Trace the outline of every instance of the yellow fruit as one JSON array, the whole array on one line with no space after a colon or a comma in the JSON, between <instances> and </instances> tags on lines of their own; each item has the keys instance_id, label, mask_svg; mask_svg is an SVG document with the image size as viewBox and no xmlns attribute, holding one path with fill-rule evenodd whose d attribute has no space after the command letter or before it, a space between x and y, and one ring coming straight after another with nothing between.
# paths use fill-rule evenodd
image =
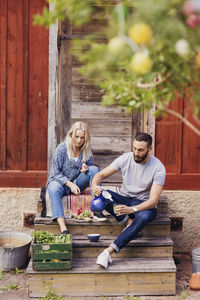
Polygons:
<instances>
[{"instance_id":1,"label":"yellow fruit","mask_svg":"<svg viewBox=\"0 0 200 300\"><path fill-rule=\"evenodd\" d=\"M132 57L130 65L132 69L135 73L140 74L142 75L147 73L151 71L152 65L152 61L148 55L144 53L137 53Z\"/></svg>"},{"instance_id":2,"label":"yellow fruit","mask_svg":"<svg viewBox=\"0 0 200 300\"><path fill-rule=\"evenodd\" d=\"M149 25L148 25L144 23L138 23L131 27L128 34L130 38L134 40L137 44L141 45L143 44L147 44L151 41L152 37L152 31Z\"/></svg>"},{"instance_id":3,"label":"yellow fruit","mask_svg":"<svg viewBox=\"0 0 200 300\"><path fill-rule=\"evenodd\" d=\"M122 53L124 49L126 44L123 41L120 37L115 37L111 39L108 44L108 49L110 53L114 55L118 55Z\"/></svg>"},{"instance_id":4,"label":"yellow fruit","mask_svg":"<svg viewBox=\"0 0 200 300\"><path fill-rule=\"evenodd\" d=\"M195 63L199 68L200 66L200 52L198 53L197 54L195 58Z\"/></svg>"},{"instance_id":5,"label":"yellow fruit","mask_svg":"<svg viewBox=\"0 0 200 300\"><path fill-rule=\"evenodd\" d=\"M179 39L176 43L175 46L175 50L178 55L182 57L186 57L189 54L190 50L190 46L187 40L183 39Z\"/></svg>"}]
</instances>

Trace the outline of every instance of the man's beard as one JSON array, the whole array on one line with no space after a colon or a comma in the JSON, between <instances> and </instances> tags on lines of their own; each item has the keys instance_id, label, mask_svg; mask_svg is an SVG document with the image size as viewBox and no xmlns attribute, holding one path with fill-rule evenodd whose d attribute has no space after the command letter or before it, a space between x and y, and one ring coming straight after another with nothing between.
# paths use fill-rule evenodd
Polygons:
<instances>
[{"instance_id":1,"label":"man's beard","mask_svg":"<svg viewBox=\"0 0 200 300\"><path fill-rule=\"evenodd\" d=\"M134 159L136 163L141 163L145 160L147 156L149 151L147 149L147 152L142 156L135 156L134 154Z\"/></svg>"}]
</instances>

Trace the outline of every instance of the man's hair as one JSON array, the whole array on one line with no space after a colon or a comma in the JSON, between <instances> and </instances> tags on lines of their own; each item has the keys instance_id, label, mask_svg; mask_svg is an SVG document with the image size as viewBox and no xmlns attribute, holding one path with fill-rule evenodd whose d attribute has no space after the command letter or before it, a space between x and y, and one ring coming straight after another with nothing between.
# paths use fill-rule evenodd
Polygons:
<instances>
[{"instance_id":1,"label":"man's hair","mask_svg":"<svg viewBox=\"0 0 200 300\"><path fill-rule=\"evenodd\" d=\"M148 145L149 148L152 144L152 139L151 135L150 135L146 133L137 133L134 139L138 141L143 141L147 143Z\"/></svg>"}]
</instances>

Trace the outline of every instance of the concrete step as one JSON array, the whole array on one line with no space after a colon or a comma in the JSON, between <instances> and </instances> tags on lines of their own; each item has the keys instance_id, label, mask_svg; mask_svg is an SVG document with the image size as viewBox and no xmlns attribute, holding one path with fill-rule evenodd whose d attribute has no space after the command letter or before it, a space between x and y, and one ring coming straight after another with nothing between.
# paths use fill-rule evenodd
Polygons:
<instances>
[{"instance_id":1,"label":"concrete step","mask_svg":"<svg viewBox=\"0 0 200 300\"><path fill-rule=\"evenodd\" d=\"M108 269L104 269L95 263L96 259L92 258L80 259L75 258L73 261L71 270L57 271L33 271L31 261L27 270L29 277L29 297L38 297L47 294L47 287L51 286L52 290L58 295L70 297L78 297L78 299L85 297L100 296L98 297L136 295L175 295L175 287L176 267L172 258L114 258L112 263Z\"/></svg>"},{"instance_id":2,"label":"concrete step","mask_svg":"<svg viewBox=\"0 0 200 300\"><path fill-rule=\"evenodd\" d=\"M120 224L111 216L109 216L107 221L101 222L103 221L95 221L87 222L83 220L71 219L66 220L67 227L72 235L86 235L90 233L99 233L102 235L114 236L118 236L124 228L126 226ZM170 220L168 216L164 214L160 214L141 231L141 235L144 237L170 237ZM42 218L38 215L37 215L34 222L34 230L38 230L49 231L55 234L60 234L59 227L57 222L53 222L51 218L49 217Z\"/></svg>"},{"instance_id":3,"label":"concrete step","mask_svg":"<svg viewBox=\"0 0 200 300\"><path fill-rule=\"evenodd\" d=\"M132 258L139 257L137 258L156 257L154 258L163 257L172 257L173 253L173 241L168 237L161 238L161 237L140 237L133 240L124 248L117 254L113 255L113 257L123 258ZM73 258L95 258L106 248L107 248L114 239L114 237L110 236L101 236L98 242L90 242L86 235L73 235Z\"/></svg>"}]
</instances>

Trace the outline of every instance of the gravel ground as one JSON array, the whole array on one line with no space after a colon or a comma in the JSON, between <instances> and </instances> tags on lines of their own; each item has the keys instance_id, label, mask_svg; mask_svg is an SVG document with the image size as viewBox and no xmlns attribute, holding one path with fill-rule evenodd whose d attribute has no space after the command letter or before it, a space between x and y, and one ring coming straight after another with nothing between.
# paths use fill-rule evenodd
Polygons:
<instances>
[{"instance_id":1,"label":"gravel ground","mask_svg":"<svg viewBox=\"0 0 200 300\"><path fill-rule=\"evenodd\" d=\"M115 300L134 300L138 299L145 300L166 300L164 299L173 300L181 300L185 299L190 300L200 300L200 291L193 291L189 289L189 282L192 272L192 266L191 255L187 254L175 254L174 258L177 266L177 274L176 285L177 291L175 296L159 296L137 297L104 297L85 297L84 300L88 300L97 299L106 300L110 299ZM28 276L25 269L21 272L13 274L12 272L4 272L2 275L0 272L0 300L37 300L40 298L30 298L28 295ZM51 300L56 298L48 298ZM78 300L77 296L75 299ZM72 299L71 297L67 299Z\"/></svg>"}]
</instances>

